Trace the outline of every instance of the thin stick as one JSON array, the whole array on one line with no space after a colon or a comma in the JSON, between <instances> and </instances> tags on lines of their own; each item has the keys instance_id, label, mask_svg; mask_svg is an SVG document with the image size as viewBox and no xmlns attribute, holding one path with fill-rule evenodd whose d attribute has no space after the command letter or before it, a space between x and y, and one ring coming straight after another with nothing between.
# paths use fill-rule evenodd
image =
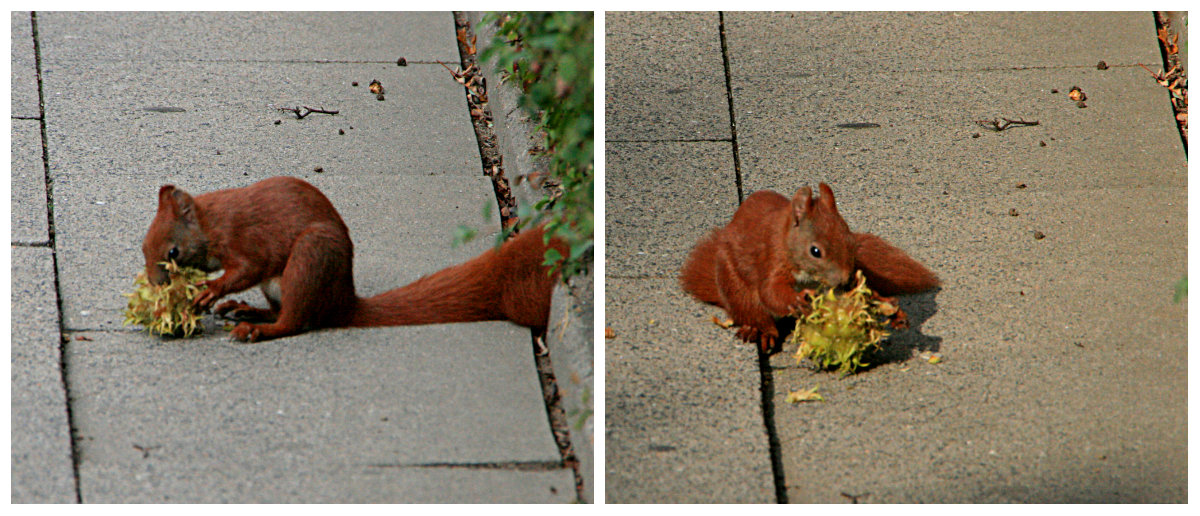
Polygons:
<instances>
[{"instance_id":1,"label":"thin stick","mask_svg":"<svg viewBox=\"0 0 1200 516\"><path fill-rule=\"evenodd\" d=\"M1034 121L1016 120L1004 118L988 120L977 120L974 122L984 127L998 132L1006 129L1012 126L1034 126L1039 125L1040 121ZM1004 123L1000 123L1002 119Z\"/></svg>"},{"instance_id":2,"label":"thin stick","mask_svg":"<svg viewBox=\"0 0 1200 516\"><path fill-rule=\"evenodd\" d=\"M322 108L311 108L307 106L303 106L303 108L298 107L294 108L277 108L281 111L291 112L295 114L298 119L302 119L313 113L319 113L335 115L340 112L336 110L326 110Z\"/></svg>"}]
</instances>

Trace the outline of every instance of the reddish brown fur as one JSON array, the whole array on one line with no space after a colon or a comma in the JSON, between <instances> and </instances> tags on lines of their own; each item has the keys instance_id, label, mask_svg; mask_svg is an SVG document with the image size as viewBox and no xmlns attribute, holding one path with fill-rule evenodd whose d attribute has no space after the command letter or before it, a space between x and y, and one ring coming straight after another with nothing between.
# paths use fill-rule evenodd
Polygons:
<instances>
[{"instance_id":1,"label":"reddish brown fur","mask_svg":"<svg viewBox=\"0 0 1200 516\"><path fill-rule=\"evenodd\" d=\"M938 285L938 279L922 265L875 235L853 233L837 211L834 196L829 186L821 182L819 196L814 199L809 187L799 189L791 201L776 192L757 191L743 202L727 226L715 230L699 242L685 264L680 279L683 288L699 300L722 307L739 327L737 335L745 341L757 341L764 351L773 348L779 335L774 320L803 308L803 290L821 285L843 285L850 279L855 268L863 269L869 285L884 295L920 292Z\"/></svg>"},{"instance_id":2,"label":"reddish brown fur","mask_svg":"<svg viewBox=\"0 0 1200 516\"><path fill-rule=\"evenodd\" d=\"M407 325L492 320L505 320L540 329L547 325L550 294L558 275L550 276L542 263L546 248L541 228L534 228L468 262L435 273L409 285L364 300L356 297L352 273L353 248L347 228L336 210L319 190L298 178L276 177L242 188L207 193L194 198L170 185L161 188L158 212L142 244L148 275L156 284L166 280L166 273L158 263L173 257L179 264L211 271L225 269L221 277L205 282L208 288L195 300L198 307L207 308L220 297L261 285L272 307L268 310L257 309L236 301L223 302L215 311L219 314L234 312L239 318L266 320L260 323L240 322L231 335L240 340L268 340L322 327ZM553 239L550 245L565 254L563 242ZM267 288L274 279L279 288Z\"/></svg>"}]
</instances>

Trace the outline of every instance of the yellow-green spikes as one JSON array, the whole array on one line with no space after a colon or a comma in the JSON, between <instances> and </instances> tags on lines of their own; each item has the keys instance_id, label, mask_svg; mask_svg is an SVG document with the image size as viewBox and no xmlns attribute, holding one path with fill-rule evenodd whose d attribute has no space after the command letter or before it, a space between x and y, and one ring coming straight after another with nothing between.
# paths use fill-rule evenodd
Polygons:
<instances>
[{"instance_id":1,"label":"yellow-green spikes","mask_svg":"<svg viewBox=\"0 0 1200 516\"><path fill-rule=\"evenodd\" d=\"M856 287L841 295L830 288L809 296L811 313L797 317L797 325L789 339L792 343L800 342L795 357L798 361L806 358L825 369L836 369L844 376L868 364L862 362L863 355L869 348L878 348L880 342L890 334L887 330L888 317L896 313L898 308L877 296L867 287L861 271L856 271Z\"/></svg>"},{"instance_id":2,"label":"yellow-green spikes","mask_svg":"<svg viewBox=\"0 0 1200 516\"><path fill-rule=\"evenodd\" d=\"M170 281L163 285L153 285L148 281L145 271L141 272L134 281L135 291L124 295L130 299L125 314L124 325L136 324L141 325L152 334L188 337L202 328L199 323L202 316L193 309L193 300L205 287L202 283L207 277L206 273L198 269L181 267L171 261L162 263L168 272Z\"/></svg>"}]
</instances>

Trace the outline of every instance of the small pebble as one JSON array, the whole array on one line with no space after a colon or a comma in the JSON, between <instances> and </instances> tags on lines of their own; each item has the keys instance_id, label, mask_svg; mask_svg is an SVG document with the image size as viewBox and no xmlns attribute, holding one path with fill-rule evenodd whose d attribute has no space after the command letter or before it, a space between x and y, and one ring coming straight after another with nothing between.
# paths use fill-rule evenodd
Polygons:
<instances>
[{"instance_id":1,"label":"small pebble","mask_svg":"<svg viewBox=\"0 0 1200 516\"><path fill-rule=\"evenodd\" d=\"M981 136L981 134L979 133L974 133L970 136L973 138L980 138Z\"/></svg>"},{"instance_id":2,"label":"small pebble","mask_svg":"<svg viewBox=\"0 0 1200 516\"><path fill-rule=\"evenodd\" d=\"M1047 145L1045 141L1040 141L1040 143L1039 143L1041 147L1046 147Z\"/></svg>"},{"instance_id":3,"label":"small pebble","mask_svg":"<svg viewBox=\"0 0 1200 516\"><path fill-rule=\"evenodd\" d=\"M1108 69L1108 66L1105 61L1101 60L1102 61L1099 61L1096 67L1099 70L1104 70Z\"/></svg>"},{"instance_id":4,"label":"small pebble","mask_svg":"<svg viewBox=\"0 0 1200 516\"><path fill-rule=\"evenodd\" d=\"M343 129L339 129L338 132L339 135L344 135L345 133Z\"/></svg>"},{"instance_id":5,"label":"small pebble","mask_svg":"<svg viewBox=\"0 0 1200 516\"><path fill-rule=\"evenodd\" d=\"M358 85L359 85L357 81L355 81L351 83L353 87L358 87Z\"/></svg>"},{"instance_id":6,"label":"small pebble","mask_svg":"<svg viewBox=\"0 0 1200 516\"><path fill-rule=\"evenodd\" d=\"M399 66L407 66L407 61L404 57L400 57L397 62L398 67Z\"/></svg>"},{"instance_id":7,"label":"small pebble","mask_svg":"<svg viewBox=\"0 0 1200 516\"><path fill-rule=\"evenodd\" d=\"M319 173L323 173L323 167L318 166L314 168L314 172Z\"/></svg>"},{"instance_id":8,"label":"small pebble","mask_svg":"<svg viewBox=\"0 0 1200 516\"><path fill-rule=\"evenodd\" d=\"M376 99L379 101L384 101L385 99L384 93L383 95L382 93L376 95Z\"/></svg>"},{"instance_id":9,"label":"small pebble","mask_svg":"<svg viewBox=\"0 0 1200 516\"><path fill-rule=\"evenodd\" d=\"M1009 215L1015 217L1019 215L1017 210L1014 208L1010 208L1009 213Z\"/></svg>"},{"instance_id":10,"label":"small pebble","mask_svg":"<svg viewBox=\"0 0 1200 516\"><path fill-rule=\"evenodd\" d=\"M1045 234L1039 231L1035 231L1033 235L1035 239L1040 240L1045 238Z\"/></svg>"},{"instance_id":11,"label":"small pebble","mask_svg":"<svg viewBox=\"0 0 1200 516\"><path fill-rule=\"evenodd\" d=\"M279 125L281 124L281 120L276 120L275 122L274 120L274 125Z\"/></svg>"},{"instance_id":12,"label":"small pebble","mask_svg":"<svg viewBox=\"0 0 1200 516\"><path fill-rule=\"evenodd\" d=\"M1078 108L1086 108L1087 106L1085 102L1083 101L1077 101L1076 104Z\"/></svg>"}]
</instances>

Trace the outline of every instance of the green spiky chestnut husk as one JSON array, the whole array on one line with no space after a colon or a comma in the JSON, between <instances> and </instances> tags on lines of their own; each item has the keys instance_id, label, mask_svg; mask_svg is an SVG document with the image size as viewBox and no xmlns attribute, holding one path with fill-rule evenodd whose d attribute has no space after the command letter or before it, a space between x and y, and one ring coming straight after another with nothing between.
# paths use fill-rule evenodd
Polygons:
<instances>
[{"instance_id":1,"label":"green spiky chestnut husk","mask_svg":"<svg viewBox=\"0 0 1200 516\"><path fill-rule=\"evenodd\" d=\"M897 312L896 307L875 295L867 286L861 271L856 271L856 286L848 292L838 293L830 287L808 296L812 312L797 317L797 324L789 339L793 343L799 342L795 356L799 362L806 358L824 369L835 369L842 375L846 375L868 365L862 361L864 353L873 348L878 349L880 342L890 334L887 330L889 317Z\"/></svg>"},{"instance_id":2,"label":"green spiky chestnut husk","mask_svg":"<svg viewBox=\"0 0 1200 516\"><path fill-rule=\"evenodd\" d=\"M125 314L124 325L134 324L143 326L149 333L164 336L188 337L202 330L200 323L201 315L194 309L193 302L197 295L207 287L201 283L207 279L207 273L198 269L178 266L174 261L161 262L168 272L170 281L163 285L154 285L149 282L144 270L134 280L135 292L123 294L130 299Z\"/></svg>"}]
</instances>

